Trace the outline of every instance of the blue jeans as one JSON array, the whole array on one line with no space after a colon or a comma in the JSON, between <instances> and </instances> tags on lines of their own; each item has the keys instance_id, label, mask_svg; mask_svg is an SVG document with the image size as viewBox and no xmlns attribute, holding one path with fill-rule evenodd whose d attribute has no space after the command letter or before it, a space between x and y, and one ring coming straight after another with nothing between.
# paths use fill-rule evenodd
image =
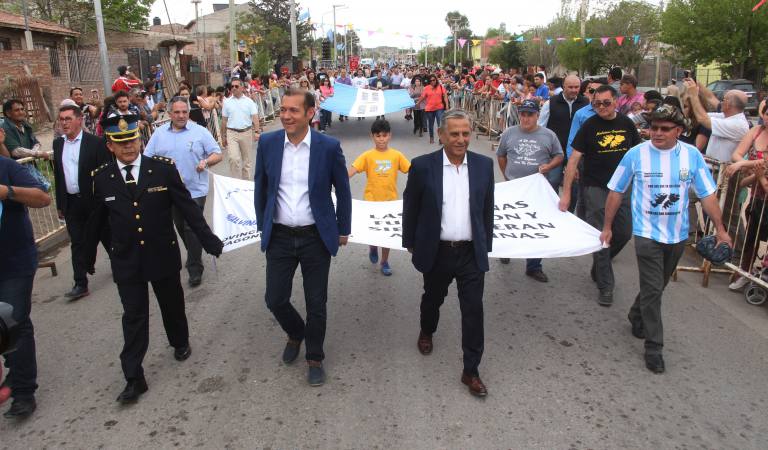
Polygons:
<instances>
[{"instance_id":1,"label":"blue jeans","mask_svg":"<svg viewBox=\"0 0 768 450\"><path fill-rule=\"evenodd\" d=\"M30 318L31 304L31 297L33 286L34 276L27 276L18 278L0 279L0 302L9 303L13 308L13 319L17 322L18 332L17 350L5 355L5 365L9 370L5 382L11 389L14 398L26 398L33 397L38 386L36 382L37 374L35 342L33 325Z\"/></svg>"},{"instance_id":2,"label":"blue jeans","mask_svg":"<svg viewBox=\"0 0 768 450\"><path fill-rule=\"evenodd\" d=\"M324 359L323 345L325 336L327 315L326 308L329 272L331 257L317 230L297 235L275 224L266 253L266 289L265 298L267 306L290 339L295 340L305 340L306 360L320 361ZM292 283L296 268L301 265L307 318L305 322L291 303Z\"/></svg>"},{"instance_id":3,"label":"blue jeans","mask_svg":"<svg viewBox=\"0 0 768 450\"><path fill-rule=\"evenodd\" d=\"M435 120L437 120L438 128L442 118L444 111L443 109L437 109L439 110L426 112L426 116L427 120L430 139L434 139L434 130Z\"/></svg>"},{"instance_id":4,"label":"blue jeans","mask_svg":"<svg viewBox=\"0 0 768 450\"><path fill-rule=\"evenodd\" d=\"M542 270L542 259L540 258L533 258L531 259L526 259L526 273L536 272Z\"/></svg>"}]
</instances>

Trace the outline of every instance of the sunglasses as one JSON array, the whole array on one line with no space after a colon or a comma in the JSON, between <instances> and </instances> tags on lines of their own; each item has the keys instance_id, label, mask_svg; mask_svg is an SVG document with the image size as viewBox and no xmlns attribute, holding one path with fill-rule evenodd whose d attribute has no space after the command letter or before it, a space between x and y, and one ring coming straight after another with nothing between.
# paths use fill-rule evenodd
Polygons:
<instances>
[{"instance_id":1,"label":"sunglasses","mask_svg":"<svg viewBox=\"0 0 768 450\"><path fill-rule=\"evenodd\" d=\"M607 108L613 105L613 100L603 100L602 102L600 101L593 101L591 105L595 108L602 107Z\"/></svg>"},{"instance_id":2,"label":"sunglasses","mask_svg":"<svg viewBox=\"0 0 768 450\"><path fill-rule=\"evenodd\" d=\"M670 132L676 128L675 126L665 126L651 125L649 130L656 132L656 131L660 131L666 133Z\"/></svg>"},{"instance_id":3,"label":"sunglasses","mask_svg":"<svg viewBox=\"0 0 768 450\"><path fill-rule=\"evenodd\" d=\"M597 91L596 90L595 88L589 88L587 91L588 93L593 94Z\"/></svg>"}]
</instances>

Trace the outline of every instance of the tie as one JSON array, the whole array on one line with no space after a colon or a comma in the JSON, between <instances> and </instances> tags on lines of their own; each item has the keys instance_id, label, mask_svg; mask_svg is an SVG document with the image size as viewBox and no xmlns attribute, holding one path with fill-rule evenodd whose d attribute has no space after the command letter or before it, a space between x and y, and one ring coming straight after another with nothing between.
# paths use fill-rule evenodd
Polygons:
<instances>
[{"instance_id":1,"label":"tie","mask_svg":"<svg viewBox=\"0 0 768 450\"><path fill-rule=\"evenodd\" d=\"M133 165L126 165L123 169L126 173L125 181L127 186L128 190L132 197L135 197L136 189L136 181L131 172Z\"/></svg>"}]
</instances>

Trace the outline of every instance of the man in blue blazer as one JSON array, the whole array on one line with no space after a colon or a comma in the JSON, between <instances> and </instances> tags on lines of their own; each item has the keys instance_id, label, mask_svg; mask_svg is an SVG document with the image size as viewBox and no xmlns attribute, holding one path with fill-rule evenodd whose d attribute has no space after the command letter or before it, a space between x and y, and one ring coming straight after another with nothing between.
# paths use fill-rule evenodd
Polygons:
<instances>
[{"instance_id":1,"label":"man in blue blazer","mask_svg":"<svg viewBox=\"0 0 768 450\"><path fill-rule=\"evenodd\" d=\"M462 319L462 344L464 368L461 379L474 396L485 397L488 391L479 376L478 367L482 358L484 340L482 299L484 286L484 274L489 270L488 255L492 248L494 195L493 163L491 159L467 150L471 137L470 117L462 110L452 110L443 115L438 134L445 148L413 159L403 197L403 246L411 253L414 267L423 274L424 288L420 308L420 332L417 344L422 355L430 354L433 348L432 337L437 328L440 308L447 294L449 285L456 278Z\"/></svg>"},{"instance_id":2,"label":"man in blue blazer","mask_svg":"<svg viewBox=\"0 0 768 450\"><path fill-rule=\"evenodd\" d=\"M266 252L267 263L265 300L267 305L289 337L281 359L288 365L298 357L301 342L305 340L309 385L318 386L324 384L325 374L322 366L326 319L327 287L331 256L335 256L340 245L346 245L351 229L351 194L344 156L339 141L311 130L309 125L315 111L315 97L306 91L289 89L283 97L279 115L284 129L262 135L257 148L254 197L258 228L261 233L261 249ZM307 316L305 322L290 302L293 276L299 264L302 270ZM337 206L334 210L331 192L335 188Z\"/></svg>"}]
</instances>

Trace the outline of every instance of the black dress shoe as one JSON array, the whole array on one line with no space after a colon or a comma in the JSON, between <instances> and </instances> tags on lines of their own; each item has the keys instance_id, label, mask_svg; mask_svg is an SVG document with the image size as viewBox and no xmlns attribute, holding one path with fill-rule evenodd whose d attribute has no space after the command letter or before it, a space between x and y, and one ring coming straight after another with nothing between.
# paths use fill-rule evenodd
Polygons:
<instances>
[{"instance_id":1,"label":"black dress shoe","mask_svg":"<svg viewBox=\"0 0 768 450\"><path fill-rule=\"evenodd\" d=\"M190 275L189 280L189 286L192 287L196 287L200 285L202 281L202 275L200 274L198 275Z\"/></svg>"},{"instance_id":2,"label":"black dress shoe","mask_svg":"<svg viewBox=\"0 0 768 450\"><path fill-rule=\"evenodd\" d=\"M309 385L315 387L321 386L324 384L326 376L321 361L308 361L308 376L307 380Z\"/></svg>"},{"instance_id":3,"label":"black dress shoe","mask_svg":"<svg viewBox=\"0 0 768 450\"><path fill-rule=\"evenodd\" d=\"M117 399L117 401L123 404L127 404L136 402L140 396L148 390L148 387L146 382L143 378L138 380L132 380L128 381L126 387L120 394Z\"/></svg>"},{"instance_id":4,"label":"black dress shoe","mask_svg":"<svg viewBox=\"0 0 768 450\"><path fill-rule=\"evenodd\" d=\"M175 348L174 353L174 358L178 361L183 361L187 359L188 359L191 354L191 348L190 344L185 346Z\"/></svg>"},{"instance_id":5,"label":"black dress shoe","mask_svg":"<svg viewBox=\"0 0 768 450\"><path fill-rule=\"evenodd\" d=\"M526 271L526 275L532 278L537 281L544 283L548 282L548 278L546 274L541 270L538 270L534 271L529 271L531 272Z\"/></svg>"},{"instance_id":6,"label":"black dress shoe","mask_svg":"<svg viewBox=\"0 0 768 450\"><path fill-rule=\"evenodd\" d=\"M633 319L631 316L627 316L631 324L631 332L633 336L639 339L645 339L644 326L641 318L637 318Z\"/></svg>"},{"instance_id":7,"label":"black dress shoe","mask_svg":"<svg viewBox=\"0 0 768 450\"><path fill-rule=\"evenodd\" d=\"M36 409L36 402L33 396L29 398L15 398L9 410L4 413L4 417L11 419L27 419Z\"/></svg>"},{"instance_id":8,"label":"black dress shoe","mask_svg":"<svg viewBox=\"0 0 768 450\"><path fill-rule=\"evenodd\" d=\"M645 354L645 360L646 368L652 372L658 374L665 372L665 366L663 358L661 354Z\"/></svg>"},{"instance_id":9,"label":"black dress shoe","mask_svg":"<svg viewBox=\"0 0 768 450\"><path fill-rule=\"evenodd\" d=\"M296 359L298 357L301 344L301 340L295 340L289 339L285 346L282 358L283 363L288 364L293 363Z\"/></svg>"},{"instance_id":10,"label":"black dress shoe","mask_svg":"<svg viewBox=\"0 0 768 450\"><path fill-rule=\"evenodd\" d=\"M75 285L72 290L64 294L65 298L72 300L76 300L89 295L89 291L87 287Z\"/></svg>"}]
</instances>

